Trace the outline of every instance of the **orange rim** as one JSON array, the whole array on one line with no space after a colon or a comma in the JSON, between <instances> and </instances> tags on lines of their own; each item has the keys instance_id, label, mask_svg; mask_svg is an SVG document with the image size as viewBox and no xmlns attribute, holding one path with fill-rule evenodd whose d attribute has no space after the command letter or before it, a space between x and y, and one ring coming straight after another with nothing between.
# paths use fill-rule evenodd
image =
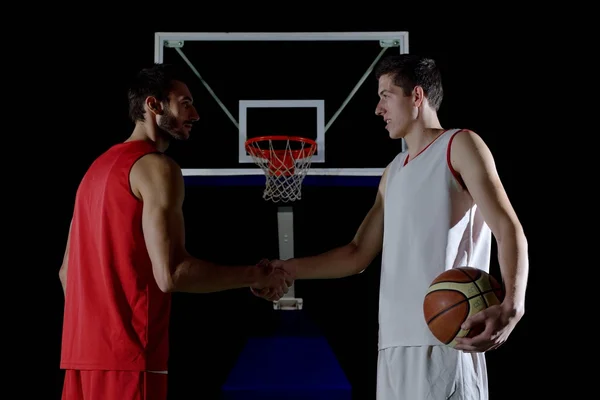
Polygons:
<instances>
[{"instance_id":1,"label":"orange rim","mask_svg":"<svg viewBox=\"0 0 600 400\"><path fill-rule=\"evenodd\" d=\"M274 135L270 136L264 136L248 139L245 143L246 150L253 155L271 161L273 152L278 158L283 158L287 154L291 155L293 159L304 158L312 155L316 151L317 143L313 140L308 138L295 136ZM309 146L300 150L281 150L259 149L250 145L262 142L275 141L285 141L283 140L293 142L302 142L309 145Z\"/></svg>"}]
</instances>

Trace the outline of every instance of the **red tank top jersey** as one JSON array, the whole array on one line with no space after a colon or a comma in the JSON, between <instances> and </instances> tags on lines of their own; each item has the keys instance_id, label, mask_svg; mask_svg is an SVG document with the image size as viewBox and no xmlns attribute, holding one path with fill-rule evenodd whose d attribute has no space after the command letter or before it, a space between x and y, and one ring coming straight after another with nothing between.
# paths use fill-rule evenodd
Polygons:
<instances>
[{"instance_id":1,"label":"red tank top jersey","mask_svg":"<svg viewBox=\"0 0 600 400\"><path fill-rule=\"evenodd\" d=\"M161 291L155 281L142 230L142 203L131 191L129 177L132 166L143 156L157 151L151 142L135 141L115 145L95 160L86 173L77 191L70 237L61 355L61 369L136 370L167 370L168 346L168 330L171 296Z\"/></svg>"}]
</instances>

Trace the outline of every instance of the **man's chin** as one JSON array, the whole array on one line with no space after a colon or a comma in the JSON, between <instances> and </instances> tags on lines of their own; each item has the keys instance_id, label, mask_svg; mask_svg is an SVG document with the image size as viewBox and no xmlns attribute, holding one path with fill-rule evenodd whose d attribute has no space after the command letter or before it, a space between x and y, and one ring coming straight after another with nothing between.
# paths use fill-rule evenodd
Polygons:
<instances>
[{"instance_id":1,"label":"man's chin","mask_svg":"<svg viewBox=\"0 0 600 400\"><path fill-rule=\"evenodd\" d=\"M399 130L395 131L390 131L389 133L389 137L394 140L401 139L404 137L404 132Z\"/></svg>"},{"instance_id":2,"label":"man's chin","mask_svg":"<svg viewBox=\"0 0 600 400\"><path fill-rule=\"evenodd\" d=\"M170 135L173 139L180 141L185 141L189 139L189 133L183 132L171 132Z\"/></svg>"}]
</instances>

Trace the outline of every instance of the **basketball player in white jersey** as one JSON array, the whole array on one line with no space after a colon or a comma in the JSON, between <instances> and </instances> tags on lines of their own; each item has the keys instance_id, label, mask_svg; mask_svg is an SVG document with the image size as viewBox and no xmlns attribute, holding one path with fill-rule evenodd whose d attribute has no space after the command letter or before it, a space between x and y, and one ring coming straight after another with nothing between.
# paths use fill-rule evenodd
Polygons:
<instances>
[{"instance_id":1,"label":"basketball player in white jersey","mask_svg":"<svg viewBox=\"0 0 600 400\"><path fill-rule=\"evenodd\" d=\"M379 312L379 346L377 384L377 400L483 400L488 398L488 383L484 353L504 343L524 313L524 305L528 268L528 254L526 237L499 178L489 149L477 134L467 129L444 129L436 114L443 97L440 73L433 60L413 55L396 55L383 60L376 69L380 99L375 113L383 117L391 139L405 138L408 150L397 155L384 171L374 204L350 243L320 255L283 261L275 260L273 264L294 273L297 279L316 279L339 278L359 273L368 267L377 254L382 251L382 261ZM483 332L476 337L459 339L454 349L441 344L429 331L423 316L423 299L432 280L446 269L469 265L489 272L492 233L497 242L499 263L506 290L505 299L501 305L491 307L467 320L462 327L467 329L479 324L485 324ZM270 293L254 292L260 296L269 299Z\"/></svg>"}]
</instances>

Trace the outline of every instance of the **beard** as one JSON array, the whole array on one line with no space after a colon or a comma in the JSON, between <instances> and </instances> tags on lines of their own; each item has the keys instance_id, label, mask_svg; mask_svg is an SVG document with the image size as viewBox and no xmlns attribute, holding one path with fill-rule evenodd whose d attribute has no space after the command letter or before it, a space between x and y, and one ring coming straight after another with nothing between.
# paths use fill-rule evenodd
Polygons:
<instances>
[{"instance_id":1,"label":"beard","mask_svg":"<svg viewBox=\"0 0 600 400\"><path fill-rule=\"evenodd\" d=\"M161 130L165 136L177 140L186 140L187 136L180 125L178 123L177 119L170 111L168 107L165 107L163 114L158 124L158 126Z\"/></svg>"}]
</instances>

